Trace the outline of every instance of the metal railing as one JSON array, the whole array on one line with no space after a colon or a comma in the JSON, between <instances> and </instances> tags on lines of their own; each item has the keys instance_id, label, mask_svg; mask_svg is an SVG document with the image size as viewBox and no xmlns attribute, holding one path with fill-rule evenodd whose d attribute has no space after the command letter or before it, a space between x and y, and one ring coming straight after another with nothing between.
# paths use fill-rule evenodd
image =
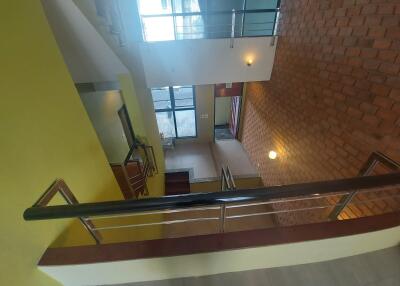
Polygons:
<instances>
[{"instance_id":1,"label":"metal railing","mask_svg":"<svg viewBox=\"0 0 400 286\"><path fill-rule=\"evenodd\" d=\"M229 191L234 190L236 189L236 185L231 171L229 167L230 166L223 166L221 169L221 191Z\"/></svg>"},{"instance_id":2,"label":"metal railing","mask_svg":"<svg viewBox=\"0 0 400 286\"><path fill-rule=\"evenodd\" d=\"M373 171L376 166L380 163L387 167L388 169L396 171L400 170L400 164L380 152L373 152L366 162L360 170L358 176L369 176ZM338 204L331 213L330 216L331 219L336 219L354 198L358 192L356 189L347 195L342 197Z\"/></svg>"},{"instance_id":3,"label":"metal railing","mask_svg":"<svg viewBox=\"0 0 400 286\"><path fill-rule=\"evenodd\" d=\"M250 9L222 11L192 12L171 13L148 15L140 15L142 30L143 41L175 40L192 39L231 38L231 47L233 47L233 39L243 37L275 36L277 33L277 25L280 11L278 2L277 8L269 9ZM165 20L169 18L170 25L173 25L173 33L164 39L164 34L162 39L158 39L152 35L153 25L158 25L157 20ZM179 22L184 22L184 24L179 24Z\"/></svg>"},{"instance_id":4,"label":"metal railing","mask_svg":"<svg viewBox=\"0 0 400 286\"><path fill-rule=\"evenodd\" d=\"M78 201L64 181L61 179L57 179L42 195L33 205L32 208L46 208L48 204L58 192L64 199L68 205L79 205ZM84 227L89 233L95 241L98 245L102 238L98 231L96 230L94 225L91 220L86 217L82 216L77 217Z\"/></svg>"},{"instance_id":5,"label":"metal railing","mask_svg":"<svg viewBox=\"0 0 400 286\"><path fill-rule=\"evenodd\" d=\"M41 220L67 218L80 218L83 223L92 223L88 231L107 231L154 226L169 226L178 224L207 222L211 225L215 225L215 231L224 232L229 231L237 221L252 218L261 218L260 221L264 222L266 216L298 216L309 212L318 213L318 219L323 221L331 219L333 210L338 211L350 206L363 207L369 204L390 200L399 203L395 207L400 209L400 172L367 176L363 176L329 181L324 181L249 189L236 189L233 178L229 168L223 168L220 182L225 185L220 190L235 190L207 193L197 193L136 200L113 201L52 206L47 206L35 204L24 212L24 220ZM174 214L175 218L164 217L160 220L143 222L139 221L124 223L119 222L109 225L98 225L97 222L111 221L123 217L143 218L156 214ZM363 169L371 170L379 161L385 165L398 168L399 164L380 153L373 153ZM353 194L356 189L358 194L363 194L366 198L359 198L351 200L345 199ZM190 216L194 212L198 213L197 217Z\"/></svg>"},{"instance_id":6,"label":"metal railing","mask_svg":"<svg viewBox=\"0 0 400 286\"><path fill-rule=\"evenodd\" d=\"M136 141L130 148L123 162L119 163L112 163L110 164L112 168L120 168L122 172L127 185L131 194L138 198L139 194L147 196L149 194L146 183L148 178L158 173L158 169L156 161L153 147L149 145L144 144L138 141ZM132 176L129 175L128 166L131 164L135 164L138 171L138 173Z\"/></svg>"},{"instance_id":7,"label":"metal railing","mask_svg":"<svg viewBox=\"0 0 400 286\"><path fill-rule=\"evenodd\" d=\"M143 167L146 163L149 167L150 176L153 176L154 174L158 174L158 168L155 155L153 146L145 144L137 140L134 142L136 143L131 146L127 155L124 160L124 163L126 166L127 162L132 161L132 160L137 161L143 165ZM139 151L139 155L138 153L136 158L135 156L135 151ZM144 152L141 155L140 152Z\"/></svg>"}]
</instances>

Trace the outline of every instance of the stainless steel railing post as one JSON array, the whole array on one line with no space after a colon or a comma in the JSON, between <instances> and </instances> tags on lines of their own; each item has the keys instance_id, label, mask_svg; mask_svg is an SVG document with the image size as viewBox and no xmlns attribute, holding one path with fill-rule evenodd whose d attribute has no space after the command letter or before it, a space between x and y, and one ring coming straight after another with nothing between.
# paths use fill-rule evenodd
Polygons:
<instances>
[{"instance_id":1,"label":"stainless steel railing post","mask_svg":"<svg viewBox=\"0 0 400 286\"><path fill-rule=\"evenodd\" d=\"M367 161L361 169L358 175L362 177L365 176L369 176L372 172L378 163L381 163L390 169L395 170L400 170L400 164L390 158L379 152L373 152L370 156ZM358 192L358 190L355 190L349 194L344 196L340 199L338 204L332 211L329 215L330 220L336 220L339 215L343 211L356 195Z\"/></svg>"},{"instance_id":2,"label":"stainless steel railing post","mask_svg":"<svg viewBox=\"0 0 400 286\"><path fill-rule=\"evenodd\" d=\"M226 208L225 204L221 204L221 208L220 221L220 233L224 233L225 229L225 222L226 212Z\"/></svg>"}]
</instances>

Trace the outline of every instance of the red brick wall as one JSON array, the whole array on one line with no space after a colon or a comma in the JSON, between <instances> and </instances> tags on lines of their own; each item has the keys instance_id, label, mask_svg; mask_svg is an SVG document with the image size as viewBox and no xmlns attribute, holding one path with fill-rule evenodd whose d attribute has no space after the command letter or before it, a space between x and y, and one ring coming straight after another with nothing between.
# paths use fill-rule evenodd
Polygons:
<instances>
[{"instance_id":1,"label":"red brick wall","mask_svg":"<svg viewBox=\"0 0 400 286\"><path fill-rule=\"evenodd\" d=\"M265 185L284 184L355 176L372 151L381 151L396 160L400 159L400 1L366 0L282 0L279 38L272 76L269 82L256 82L247 84L242 142L253 162L257 164ZM318 210L275 214L275 221L280 224L290 224L315 222L327 219L327 214L333 209L316 209ZM400 201L390 200L348 207L341 217L346 218L380 213L389 210L392 204L400 205ZM333 200L312 200L305 202L273 204L275 210L303 208L332 203ZM273 161L268 159L268 150L278 150L279 158Z\"/></svg>"},{"instance_id":2,"label":"red brick wall","mask_svg":"<svg viewBox=\"0 0 400 286\"><path fill-rule=\"evenodd\" d=\"M372 151L378 150L400 161L400 1L366 0L282 0L278 46L271 80L267 82L256 82L247 84L242 142L253 161L257 164L266 185L282 184L354 176ZM279 158L274 161L268 159L268 150L278 150Z\"/></svg>"}]
</instances>

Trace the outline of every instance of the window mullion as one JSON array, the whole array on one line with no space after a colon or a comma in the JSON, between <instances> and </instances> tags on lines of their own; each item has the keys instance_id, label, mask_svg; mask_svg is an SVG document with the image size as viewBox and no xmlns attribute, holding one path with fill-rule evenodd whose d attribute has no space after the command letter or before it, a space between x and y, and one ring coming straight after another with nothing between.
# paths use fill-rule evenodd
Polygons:
<instances>
[{"instance_id":1,"label":"window mullion","mask_svg":"<svg viewBox=\"0 0 400 286\"><path fill-rule=\"evenodd\" d=\"M175 132L176 137L175 135L176 138L180 137L178 136L176 120L175 107L175 101L173 87L170 86L169 88L170 94L171 103L173 114L174 123L175 131Z\"/></svg>"}]
</instances>

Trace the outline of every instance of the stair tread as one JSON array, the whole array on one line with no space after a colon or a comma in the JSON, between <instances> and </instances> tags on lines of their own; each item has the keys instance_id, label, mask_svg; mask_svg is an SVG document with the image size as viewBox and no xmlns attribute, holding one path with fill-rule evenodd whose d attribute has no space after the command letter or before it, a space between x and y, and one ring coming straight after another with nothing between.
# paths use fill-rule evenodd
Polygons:
<instances>
[{"instance_id":1,"label":"stair tread","mask_svg":"<svg viewBox=\"0 0 400 286\"><path fill-rule=\"evenodd\" d=\"M175 182L166 182L165 185L168 186L188 186L191 184L187 181L185 182L179 181Z\"/></svg>"},{"instance_id":2,"label":"stair tread","mask_svg":"<svg viewBox=\"0 0 400 286\"><path fill-rule=\"evenodd\" d=\"M175 172L173 173L166 173L165 176L165 181L168 182L189 181L189 172Z\"/></svg>"}]
</instances>

